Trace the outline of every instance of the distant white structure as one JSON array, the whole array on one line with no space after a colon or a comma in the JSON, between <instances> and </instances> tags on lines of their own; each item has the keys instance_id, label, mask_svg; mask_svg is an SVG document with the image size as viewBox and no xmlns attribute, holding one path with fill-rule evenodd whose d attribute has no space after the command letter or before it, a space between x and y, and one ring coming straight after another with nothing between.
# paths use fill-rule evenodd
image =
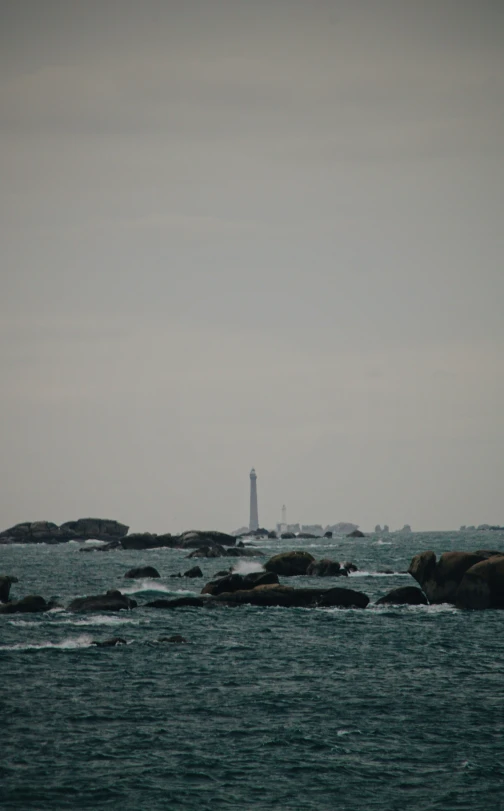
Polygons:
<instances>
[{"instance_id":1,"label":"distant white structure","mask_svg":"<svg viewBox=\"0 0 504 811\"><path fill-rule=\"evenodd\" d=\"M254 468L251 469L250 476L250 510L249 531L254 531L259 528L258 513L257 488L257 476Z\"/></svg>"}]
</instances>

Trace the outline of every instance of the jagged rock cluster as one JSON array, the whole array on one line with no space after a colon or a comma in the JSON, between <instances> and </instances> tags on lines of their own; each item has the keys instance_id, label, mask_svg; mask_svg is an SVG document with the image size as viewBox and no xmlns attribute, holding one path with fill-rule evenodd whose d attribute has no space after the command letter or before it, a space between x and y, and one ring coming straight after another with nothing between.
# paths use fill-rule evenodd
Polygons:
<instances>
[{"instance_id":1,"label":"jagged rock cluster","mask_svg":"<svg viewBox=\"0 0 504 811\"><path fill-rule=\"evenodd\" d=\"M472 553L455 551L443 553L438 560L434 551L427 551L415 556L412 560L408 571L420 585L430 604L450 603L459 608L472 609L504 608L504 553L493 550L478 550Z\"/></svg>"}]
</instances>

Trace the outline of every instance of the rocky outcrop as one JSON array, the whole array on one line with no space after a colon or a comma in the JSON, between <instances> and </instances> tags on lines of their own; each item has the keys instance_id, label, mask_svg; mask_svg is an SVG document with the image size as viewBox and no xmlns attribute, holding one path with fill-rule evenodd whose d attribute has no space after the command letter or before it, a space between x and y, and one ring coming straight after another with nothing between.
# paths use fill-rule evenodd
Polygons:
<instances>
[{"instance_id":1,"label":"rocky outcrop","mask_svg":"<svg viewBox=\"0 0 504 811\"><path fill-rule=\"evenodd\" d=\"M302 589L281 585L262 585L250 590L240 590L233 592L224 592L211 598L212 600L229 604L246 604L267 607L336 607L347 608L351 607L364 608L369 604L369 598L364 593L342 588L326 589Z\"/></svg>"},{"instance_id":2,"label":"rocky outcrop","mask_svg":"<svg viewBox=\"0 0 504 811\"><path fill-rule=\"evenodd\" d=\"M95 518L83 518L75 521L70 521L61 525L59 529L62 534L72 533L74 538L79 539L96 539L106 541L124 537L128 532L129 527L115 520Z\"/></svg>"},{"instance_id":3,"label":"rocky outcrop","mask_svg":"<svg viewBox=\"0 0 504 811\"><path fill-rule=\"evenodd\" d=\"M132 533L120 539L120 544L123 549L134 550L143 550L157 548L171 548L175 546L177 542L177 536L173 536L169 533L158 535L146 532L144 533Z\"/></svg>"},{"instance_id":4,"label":"rocky outcrop","mask_svg":"<svg viewBox=\"0 0 504 811\"><path fill-rule=\"evenodd\" d=\"M280 576L290 576L305 575L310 564L314 562L314 557L310 554L304 551L291 551L278 554L269 559L264 565L264 569L269 572L272 572Z\"/></svg>"},{"instance_id":5,"label":"rocky outcrop","mask_svg":"<svg viewBox=\"0 0 504 811\"><path fill-rule=\"evenodd\" d=\"M488 555L483 551L474 553L454 551L443 553L438 560L434 552L430 551L415 556L412 560L408 571L418 582L430 603L455 603L457 591L464 575L471 567L485 559Z\"/></svg>"},{"instance_id":6,"label":"rocky outcrop","mask_svg":"<svg viewBox=\"0 0 504 811\"><path fill-rule=\"evenodd\" d=\"M241 575L237 573L232 573L208 583L203 588L200 594L205 594L216 595L225 592L234 592L240 590L249 590L262 585L278 584L278 577L275 573L262 572L251 573L247 575Z\"/></svg>"},{"instance_id":7,"label":"rocky outcrop","mask_svg":"<svg viewBox=\"0 0 504 811\"><path fill-rule=\"evenodd\" d=\"M460 608L477 610L488 609L504 609L504 554L497 554L475 564L465 571L455 596L455 605Z\"/></svg>"},{"instance_id":8,"label":"rocky outcrop","mask_svg":"<svg viewBox=\"0 0 504 811\"><path fill-rule=\"evenodd\" d=\"M198 531L193 530L182 533L177 540L177 548L197 548L214 545L231 547L236 544L236 540L235 536L216 531Z\"/></svg>"},{"instance_id":9,"label":"rocky outcrop","mask_svg":"<svg viewBox=\"0 0 504 811\"><path fill-rule=\"evenodd\" d=\"M52 603L47 603L44 598L38 595L30 595L21 599L13 601L0 605L0 614L27 613L36 613L48 611L52 607Z\"/></svg>"},{"instance_id":10,"label":"rocky outcrop","mask_svg":"<svg viewBox=\"0 0 504 811\"><path fill-rule=\"evenodd\" d=\"M127 610L137 607L137 602L117 590L108 590L106 594L79 598L74 599L69 605L67 610L75 613L95 611L112 611Z\"/></svg>"},{"instance_id":11,"label":"rocky outcrop","mask_svg":"<svg viewBox=\"0 0 504 811\"><path fill-rule=\"evenodd\" d=\"M130 579L153 578L160 578L160 575L156 568L149 566L145 566L143 567L137 567L132 569L125 573L124 577Z\"/></svg>"},{"instance_id":12,"label":"rocky outcrop","mask_svg":"<svg viewBox=\"0 0 504 811\"><path fill-rule=\"evenodd\" d=\"M128 532L128 527L114 520L93 518L86 518L67 522L59 526L49 521L22 522L0 533L0 543L41 543L52 544L68 542L70 540L78 540L82 541L92 539L110 541L121 538Z\"/></svg>"},{"instance_id":13,"label":"rocky outcrop","mask_svg":"<svg viewBox=\"0 0 504 811\"><path fill-rule=\"evenodd\" d=\"M347 569L343 569L338 561L334 561L327 559L323 559L318 561L314 561L310 563L306 571L307 576L331 577L338 576L344 576L348 574Z\"/></svg>"},{"instance_id":14,"label":"rocky outcrop","mask_svg":"<svg viewBox=\"0 0 504 811\"><path fill-rule=\"evenodd\" d=\"M389 604L396 605L427 605L428 601L422 590L413 586L405 586L393 590L376 601L377 605Z\"/></svg>"},{"instance_id":15,"label":"rocky outcrop","mask_svg":"<svg viewBox=\"0 0 504 811\"><path fill-rule=\"evenodd\" d=\"M349 533L348 533L346 537L355 538L361 538L366 537L364 533L361 531L357 529L356 529Z\"/></svg>"},{"instance_id":16,"label":"rocky outcrop","mask_svg":"<svg viewBox=\"0 0 504 811\"><path fill-rule=\"evenodd\" d=\"M10 590L11 584L18 582L18 578L11 576L6 575L2 575L0 578L0 603L7 603L9 599Z\"/></svg>"}]
</instances>

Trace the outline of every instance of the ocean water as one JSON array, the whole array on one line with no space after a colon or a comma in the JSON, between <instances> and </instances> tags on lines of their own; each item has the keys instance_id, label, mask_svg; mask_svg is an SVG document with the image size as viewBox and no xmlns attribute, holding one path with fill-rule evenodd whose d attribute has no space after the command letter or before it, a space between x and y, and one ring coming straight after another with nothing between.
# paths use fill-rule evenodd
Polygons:
<instances>
[{"instance_id":1,"label":"ocean water","mask_svg":"<svg viewBox=\"0 0 504 811\"><path fill-rule=\"evenodd\" d=\"M0 651L2 742L0 765L0 807L5 811L56 811L63 809L139 811L249 809L292 811L439 811L504 809L504 612L460 612L447 605L428 607L370 607L364 610L259 608L251 607L162 610L138 608L128 613L73 615L59 609L45 614L0 616ZM72 598L117 587L143 602L164 595L196 594L215 572L237 563L234 558L198 561L206 577L197 581L169 577L194 565L178 550L129 551L81 554L78 543L63 546L0 546L0 572L20 578L10 591L14 599L34 592L67 605ZM415 583L405 572L413 555L424 550L504 549L504 533L463 533L454 532L322 541L269 541L261 546L266 558L239 560L238 567L253 568L280 549L303 548L320 557L354 561L360 570L347 579L289 578L290 585L345 586L366 592L373 602L392 588ZM129 567L146 564L159 568L161 580L123 580ZM91 642L121 635L128 645L99 649ZM183 634L189 645L158 643L159 635Z\"/></svg>"}]
</instances>

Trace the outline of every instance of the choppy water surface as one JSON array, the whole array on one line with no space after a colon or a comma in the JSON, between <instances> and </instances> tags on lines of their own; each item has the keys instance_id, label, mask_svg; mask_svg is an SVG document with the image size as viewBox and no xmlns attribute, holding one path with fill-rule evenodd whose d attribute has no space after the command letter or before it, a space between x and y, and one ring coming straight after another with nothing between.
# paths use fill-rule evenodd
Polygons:
<instances>
[{"instance_id":1,"label":"choppy water surface","mask_svg":"<svg viewBox=\"0 0 504 811\"><path fill-rule=\"evenodd\" d=\"M370 607L366 610L234 608L159 610L141 608L112 615L72 615L65 612L0 616L0 656L3 745L0 763L0 807L8 810L115 809L126 811L253 809L369 811L504 809L504 729L502 612L460 612L448 607ZM236 562L236 558L198 561L206 577L196 581L169 578L192 565L179 550L80 554L77 543L60 546L0 547L0 571L20 578L12 588L13 598L36 592L66 604L74 597L120 587L141 602L163 594L197 593L214 572ZM317 542L267 541L266 557L280 549L305 548L317 557L354 561L361 571L346 580L290 578L292 585L343 585L366 592L373 601L394 587L414 582L404 573L413 554L425 550L504 548L503 533L431 534ZM122 576L131 566L154 564L161 574L161 580L125 581ZM90 643L116 635L126 638L127 646L99 649ZM187 645L159 644L158 636L182 633L191 643ZM392 569L396 574L379 574L380 569Z\"/></svg>"}]
</instances>

